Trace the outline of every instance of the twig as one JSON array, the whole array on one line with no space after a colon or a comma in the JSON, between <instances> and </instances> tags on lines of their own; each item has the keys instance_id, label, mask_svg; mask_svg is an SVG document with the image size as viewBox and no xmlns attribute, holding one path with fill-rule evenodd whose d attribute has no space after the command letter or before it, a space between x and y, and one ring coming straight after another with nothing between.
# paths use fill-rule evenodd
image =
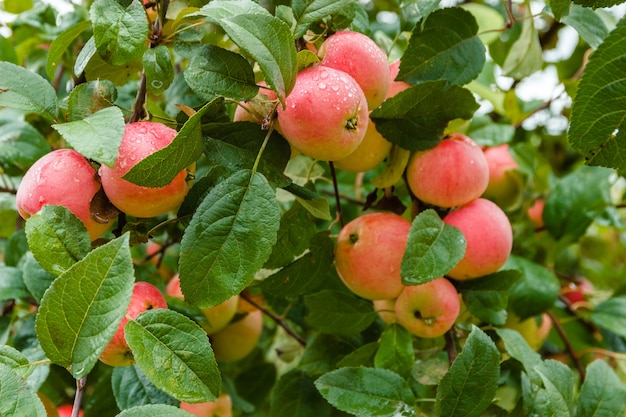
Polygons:
<instances>
[{"instance_id":1,"label":"twig","mask_svg":"<svg viewBox=\"0 0 626 417\"><path fill-rule=\"evenodd\" d=\"M585 371L580 360L573 347L570 340L561 324L555 316L549 310L547 313L549 317L552 322L555 329L559 335L564 344L566 349L574 364L578 372L581 377L581 381L584 381L585 377Z\"/></svg>"},{"instance_id":2,"label":"twig","mask_svg":"<svg viewBox=\"0 0 626 417\"><path fill-rule=\"evenodd\" d=\"M455 360L456 360L457 356L456 344L452 328L444 334L445 342L445 347L448 357L449 364L452 365Z\"/></svg>"},{"instance_id":3,"label":"twig","mask_svg":"<svg viewBox=\"0 0 626 417\"><path fill-rule=\"evenodd\" d=\"M72 413L71 417L78 417L81 405L82 399L83 394L86 383L87 378L86 376L77 380L76 384L77 390L75 395Z\"/></svg>"},{"instance_id":4,"label":"twig","mask_svg":"<svg viewBox=\"0 0 626 417\"><path fill-rule=\"evenodd\" d=\"M341 228L345 227L344 226L344 222L342 216L341 203L335 167L333 161L328 161L334 190L336 206L336 214L337 220Z\"/></svg>"}]
</instances>

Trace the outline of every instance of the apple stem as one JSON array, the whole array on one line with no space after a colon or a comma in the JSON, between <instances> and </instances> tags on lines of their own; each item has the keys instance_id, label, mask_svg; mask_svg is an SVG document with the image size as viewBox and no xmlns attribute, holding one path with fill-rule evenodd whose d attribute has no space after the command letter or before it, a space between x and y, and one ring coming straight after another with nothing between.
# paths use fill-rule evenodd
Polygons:
<instances>
[{"instance_id":1,"label":"apple stem","mask_svg":"<svg viewBox=\"0 0 626 417\"><path fill-rule=\"evenodd\" d=\"M72 412L72 417L78 417L81 405L84 389L86 385L87 378L86 376L76 380L76 386L77 388L75 396L74 401Z\"/></svg>"},{"instance_id":2,"label":"apple stem","mask_svg":"<svg viewBox=\"0 0 626 417\"><path fill-rule=\"evenodd\" d=\"M556 331L563 342L565 347L575 366L581 378L582 383L585 379L585 371L583 366L578 356L575 351L571 342L568 336L563 327L556 316L552 312L548 311L546 313L550 319Z\"/></svg>"},{"instance_id":3,"label":"apple stem","mask_svg":"<svg viewBox=\"0 0 626 417\"><path fill-rule=\"evenodd\" d=\"M256 157L254 164L252 168L252 176L255 174L258 168L259 163L263 153L268 143L270 138L273 131L273 124L270 124L270 125L266 134L263 142Z\"/></svg>"},{"instance_id":4,"label":"apple stem","mask_svg":"<svg viewBox=\"0 0 626 417\"><path fill-rule=\"evenodd\" d=\"M336 205L336 214L337 220L341 228L345 227L342 215L341 206L340 196L339 192L337 179L335 167L333 161L328 162L329 165L333 186Z\"/></svg>"}]
</instances>

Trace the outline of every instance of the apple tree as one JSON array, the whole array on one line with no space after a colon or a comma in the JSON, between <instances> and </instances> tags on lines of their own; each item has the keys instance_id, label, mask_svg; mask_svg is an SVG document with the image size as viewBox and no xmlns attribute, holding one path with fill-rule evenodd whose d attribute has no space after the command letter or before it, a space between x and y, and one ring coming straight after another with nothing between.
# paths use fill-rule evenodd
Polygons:
<instances>
[{"instance_id":1,"label":"apple tree","mask_svg":"<svg viewBox=\"0 0 626 417\"><path fill-rule=\"evenodd\" d=\"M621 0L478 1L306 0L104 0L82 1L4 0L0 12L0 416L252 416L256 417L421 416L626 416L626 226L624 196L626 189L626 18Z\"/></svg>"}]
</instances>

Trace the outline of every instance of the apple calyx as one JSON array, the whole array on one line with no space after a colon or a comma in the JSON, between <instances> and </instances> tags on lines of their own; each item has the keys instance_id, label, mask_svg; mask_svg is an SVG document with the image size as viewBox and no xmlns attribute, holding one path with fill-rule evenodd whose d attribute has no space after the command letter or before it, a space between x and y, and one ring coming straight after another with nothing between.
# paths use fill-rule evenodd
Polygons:
<instances>
[{"instance_id":1,"label":"apple calyx","mask_svg":"<svg viewBox=\"0 0 626 417\"><path fill-rule=\"evenodd\" d=\"M419 320L423 321L427 326L433 326L437 321L436 317L423 317L420 311L418 310L417 309L414 313L414 317Z\"/></svg>"}]
</instances>

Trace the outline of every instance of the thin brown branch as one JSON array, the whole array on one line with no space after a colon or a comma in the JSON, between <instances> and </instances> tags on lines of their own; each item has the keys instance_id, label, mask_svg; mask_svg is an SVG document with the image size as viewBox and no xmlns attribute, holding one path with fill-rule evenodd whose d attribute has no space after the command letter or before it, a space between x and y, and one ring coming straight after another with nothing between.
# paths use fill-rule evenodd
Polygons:
<instances>
[{"instance_id":1,"label":"thin brown branch","mask_svg":"<svg viewBox=\"0 0 626 417\"><path fill-rule=\"evenodd\" d=\"M579 357L574 349L568 336L563 327L556 316L549 311L547 313L555 329L559 335L564 344L566 350L568 354L571 358L581 378L581 381L584 381L585 377L585 371L583 367Z\"/></svg>"},{"instance_id":2,"label":"thin brown branch","mask_svg":"<svg viewBox=\"0 0 626 417\"><path fill-rule=\"evenodd\" d=\"M453 331L453 329L451 329L444 334L445 342L445 347L448 357L449 364L452 365L456 359L458 355L456 348L456 343Z\"/></svg>"},{"instance_id":3,"label":"thin brown branch","mask_svg":"<svg viewBox=\"0 0 626 417\"><path fill-rule=\"evenodd\" d=\"M87 376L81 378L76 381L76 386L77 388L74 400L72 412L72 417L78 417L81 406L82 400L83 395L86 384Z\"/></svg>"},{"instance_id":4,"label":"thin brown branch","mask_svg":"<svg viewBox=\"0 0 626 417\"><path fill-rule=\"evenodd\" d=\"M336 214L337 220L341 228L345 227L344 226L344 222L342 216L341 205L341 201L339 192L337 179L335 167L333 162L329 161L330 172L331 174L334 191L335 196L336 208Z\"/></svg>"}]
</instances>

